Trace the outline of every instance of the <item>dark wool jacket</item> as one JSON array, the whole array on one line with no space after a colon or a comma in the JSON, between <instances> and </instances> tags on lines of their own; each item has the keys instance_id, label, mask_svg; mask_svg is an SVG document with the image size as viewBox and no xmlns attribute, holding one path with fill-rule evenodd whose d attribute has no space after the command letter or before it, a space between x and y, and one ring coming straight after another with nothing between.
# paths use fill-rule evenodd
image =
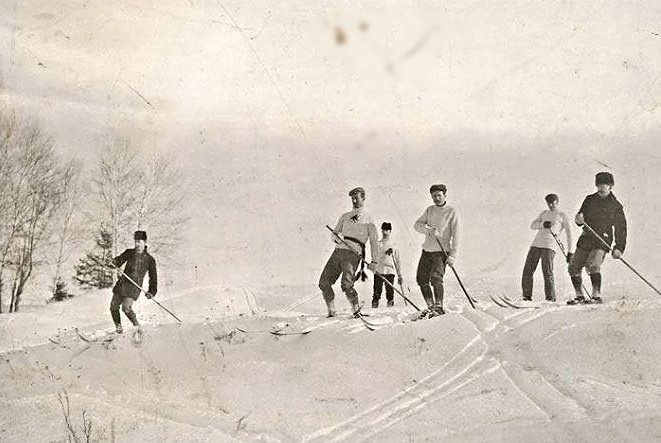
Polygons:
<instances>
[{"instance_id":1,"label":"dark wool jacket","mask_svg":"<svg viewBox=\"0 0 661 443\"><path fill-rule=\"evenodd\" d=\"M585 223L591 227L608 245L612 245L614 232L615 244L613 248L624 252L626 246L627 228L627 224L622 205L611 192L606 198L600 197L597 192L586 197L579 211L584 217ZM608 250L606 246L590 232L587 228L583 228L583 232L577 243L577 247L585 249L599 249Z\"/></svg>"},{"instance_id":2,"label":"dark wool jacket","mask_svg":"<svg viewBox=\"0 0 661 443\"><path fill-rule=\"evenodd\" d=\"M139 285L143 284L145 274L149 273L149 285L148 292L155 296L157 292L157 279L156 260L145 250L143 254L138 254L135 249L127 249L121 254L113 259L114 265L119 268L126 262L123 272L132 280ZM129 281L121 273L119 278L113 289L113 293L121 293L123 297L130 297L137 300L141 292L139 288Z\"/></svg>"}]
</instances>

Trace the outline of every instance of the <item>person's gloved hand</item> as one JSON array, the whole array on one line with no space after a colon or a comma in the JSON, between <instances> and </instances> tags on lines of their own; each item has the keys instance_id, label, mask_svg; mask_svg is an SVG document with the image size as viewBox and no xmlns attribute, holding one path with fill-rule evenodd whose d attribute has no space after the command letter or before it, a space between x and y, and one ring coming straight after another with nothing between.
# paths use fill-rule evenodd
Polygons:
<instances>
[{"instance_id":1,"label":"person's gloved hand","mask_svg":"<svg viewBox=\"0 0 661 443\"><path fill-rule=\"evenodd\" d=\"M566 260L567 264L570 264L571 261L573 256L573 253L569 252L567 254Z\"/></svg>"},{"instance_id":2,"label":"person's gloved hand","mask_svg":"<svg viewBox=\"0 0 661 443\"><path fill-rule=\"evenodd\" d=\"M446 260L446 265L451 267L453 266L455 262L455 258L451 256L448 256Z\"/></svg>"},{"instance_id":3,"label":"person's gloved hand","mask_svg":"<svg viewBox=\"0 0 661 443\"><path fill-rule=\"evenodd\" d=\"M620 250L616 249L614 249L612 253L612 257L615 259L621 259L623 254Z\"/></svg>"},{"instance_id":4,"label":"person's gloved hand","mask_svg":"<svg viewBox=\"0 0 661 443\"><path fill-rule=\"evenodd\" d=\"M546 228L551 228L553 223L550 221L544 221L543 223L543 227Z\"/></svg>"}]
</instances>

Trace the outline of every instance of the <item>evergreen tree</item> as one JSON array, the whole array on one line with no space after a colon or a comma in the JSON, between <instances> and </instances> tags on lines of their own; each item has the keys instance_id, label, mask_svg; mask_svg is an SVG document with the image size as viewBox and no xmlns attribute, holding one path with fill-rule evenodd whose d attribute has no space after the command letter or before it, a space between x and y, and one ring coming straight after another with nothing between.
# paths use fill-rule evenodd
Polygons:
<instances>
[{"instance_id":1,"label":"evergreen tree","mask_svg":"<svg viewBox=\"0 0 661 443\"><path fill-rule=\"evenodd\" d=\"M113 270L101 263L108 263L112 258L112 233L103 227L101 227L96 242L96 246L92 251L87 253L85 257L80 259L79 264L75 266L76 274L74 278L82 287L89 288L97 288L101 289L113 286Z\"/></svg>"}]
</instances>

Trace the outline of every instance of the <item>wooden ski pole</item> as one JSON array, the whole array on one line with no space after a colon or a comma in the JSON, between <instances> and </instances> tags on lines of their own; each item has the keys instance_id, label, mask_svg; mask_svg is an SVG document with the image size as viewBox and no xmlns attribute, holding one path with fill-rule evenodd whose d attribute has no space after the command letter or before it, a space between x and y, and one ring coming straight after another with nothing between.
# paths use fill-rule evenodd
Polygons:
<instances>
[{"instance_id":1,"label":"wooden ski pole","mask_svg":"<svg viewBox=\"0 0 661 443\"><path fill-rule=\"evenodd\" d=\"M661 295L661 291L660 291L651 283L645 278L631 265L622 257L618 259L629 268L633 272L643 281L654 290L657 294ZM607 243L586 223L582 224L609 249L608 250L610 253L612 250L611 246Z\"/></svg>"},{"instance_id":2,"label":"wooden ski pole","mask_svg":"<svg viewBox=\"0 0 661 443\"><path fill-rule=\"evenodd\" d=\"M371 271L379 277L389 286L409 303L418 311L420 310L409 298L405 296L403 292L398 289L392 284L380 273L375 270ZM339 240L352 251L357 252L353 247L349 244L332 228L328 225L325 227L332 232L335 237Z\"/></svg>"},{"instance_id":3,"label":"wooden ski pole","mask_svg":"<svg viewBox=\"0 0 661 443\"><path fill-rule=\"evenodd\" d=\"M450 264L450 267L452 270L459 284L470 304L473 309L476 309L473 299L471 298L463 284L454 266ZM449 257L440 241L440 239L434 235L434 237L438 243L440 247L443 254L447 257Z\"/></svg>"},{"instance_id":4,"label":"wooden ski pole","mask_svg":"<svg viewBox=\"0 0 661 443\"><path fill-rule=\"evenodd\" d=\"M118 267L113 264L115 263L101 263L98 259L94 258L96 262L104 266L112 268L116 270L121 274L132 284L142 292L143 292L147 295L150 295L149 299L155 303L162 309L168 313L180 323L182 323L181 319L180 319L172 312L167 308L161 304L156 300L154 298L153 294L146 291L132 279L122 270Z\"/></svg>"},{"instance_id":5,"label":"wooden ski pole","mask_svg":"<svg viewBox=\"0 0 661 443\"><path fill-rule=\"evenodd\" d=\"M548 228L554 238L560 249L564 257L567 258L567 254L563 244L562 243L555 233L551 228ZM583 290L585 294L591 300L592 296L583 283L581 285Z\"/></svg>"}]
</instances>

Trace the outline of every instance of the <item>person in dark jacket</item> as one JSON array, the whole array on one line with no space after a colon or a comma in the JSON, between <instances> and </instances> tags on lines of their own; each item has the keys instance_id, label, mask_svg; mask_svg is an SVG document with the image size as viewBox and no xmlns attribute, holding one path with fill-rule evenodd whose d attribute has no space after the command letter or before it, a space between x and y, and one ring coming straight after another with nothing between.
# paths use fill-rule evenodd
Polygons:
<instances>
[{"instance_id":1,"label":"person in dark jacket","mask_svg":"<svg viewBox=\"0 0 661 443\"><path fill-rule=\"evenodd\" d=\"M157 294L157 275L156 262L153 256L148 253L146 244L147 236L146 231L136 231L134 234L135 248L126 250L112 260L114 267L121 269L122 265L126 264L113 289L113 295L110 306L110 310L117 334L123 332L119 309L121 305L122 310L139 332L140 326L132 306L143 290L136 285L142 286L145 275L149 274L149 282L148 291L145 295L149 299Z\"/></svg>"},{"instance_id":2,"label":"person in dark jacket","mask_svg":"<svg viewBox=\"0 0 661 443\"><path fill-rule=\"evenodd\" d=\"M626 247L627 225L623 207L612 192L614 181L613 175L607 172L601 172L596 175L595 182L597 192L586 197L575 219L576 224L583 227L583 231L577 242L577 248L570 261L569 272L576 296L573 300L569 300L567 304L592 303L602 303L601 294L601 288L602 278L600 268L607 253L611 250L613 258L620 259ZM582 286L581 273L584 266L590 277L593 291L591 299L587 300L582 292Z\"/></svg>"}]
</instances>

